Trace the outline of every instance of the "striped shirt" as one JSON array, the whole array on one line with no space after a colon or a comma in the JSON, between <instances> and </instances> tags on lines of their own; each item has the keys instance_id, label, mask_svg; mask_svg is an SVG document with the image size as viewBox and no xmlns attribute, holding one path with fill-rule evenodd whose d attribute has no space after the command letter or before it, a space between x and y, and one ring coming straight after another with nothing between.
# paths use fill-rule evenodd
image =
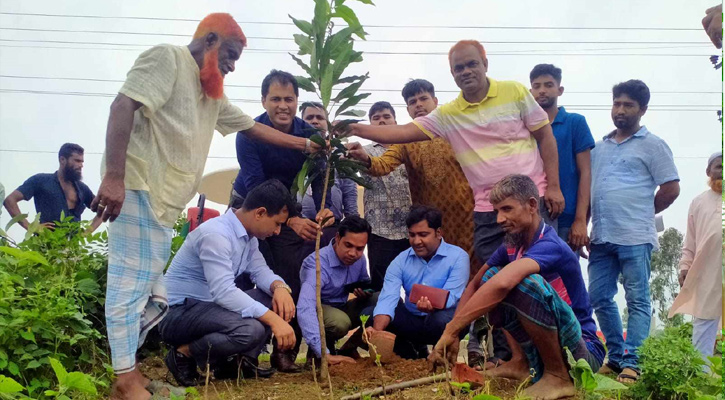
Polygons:
<instances>
[{"instance_id":1,"label":"striped shirt","mask_svg":"<svg viewBox=\"0 0 725 400\"><path fill-rule=\"evenodd\" d=\"M536 184L542 196L545 192L547 185L543 162L540 156L536 140L531 133L543 127L549 123L547 114L537 103L526 87L516 81L497 81L487 77L490 85L487 95L481 102L471 103L465 100L462 93L454 100L439 107L426 116L416 118L413 123L431 138L438 136L448 141L451 145L473 192L475 200L474 212L492 212L493 207L489 199L490 192L494 184L509 174L519 173L529 176Z\"/></svg>"}]
</instances>

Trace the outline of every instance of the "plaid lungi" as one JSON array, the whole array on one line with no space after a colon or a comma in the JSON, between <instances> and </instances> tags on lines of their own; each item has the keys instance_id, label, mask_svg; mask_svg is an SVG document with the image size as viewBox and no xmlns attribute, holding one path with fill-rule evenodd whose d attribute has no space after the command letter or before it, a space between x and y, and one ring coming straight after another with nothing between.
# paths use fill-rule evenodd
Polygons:
<instances>
[{"instance_id":1,"label":"plaid lungi","mask_svg":"<svg viewBox=\"0 0 725 400\"><path fill-rule=\"evenodd\" d=\"M126 190L124 203L120 215L108 227L109 252L107 290L105 307L108 337L110 345L114 371L118 374L132 371L135 367L137 350L143 342L148 331L161 321L168 309L168 305L165 288L163 284L163 272L169 258L172 235L172 229L161 225L152 211L148 192Z\"/></svg>"},{"instance_id":2,"label":"plaid lungi","mask_svg":"<svg viewBox=\"0 0 725 400\"><path fill-rule=\"evenodd\" d=\"M571 307L559 296L554 288L539 274L530 275L520 282L496 308L489 313L488 317L491 324L495 327L505 329L521 346L529 362L529 367L535 371L533 382L537 381L542 375L544 371L543 361L531 339L519 322L519 315L544 328L557 331L561 348L568 348L573 354L576 359L585 358L589 363L594 371L598 370L601 363L590 353L582 337L581 327ZM482 282L485 282L500 271L500 267L492 267L483 275ZM565 361L567 355L562 354Z\"/></svg>"}]
</instances>

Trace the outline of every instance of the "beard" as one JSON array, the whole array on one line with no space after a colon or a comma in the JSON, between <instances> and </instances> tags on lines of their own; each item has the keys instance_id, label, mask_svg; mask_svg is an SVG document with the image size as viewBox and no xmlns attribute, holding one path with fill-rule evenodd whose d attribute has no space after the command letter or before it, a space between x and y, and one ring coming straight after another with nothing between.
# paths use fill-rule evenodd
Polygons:
<instances>
[{"instance_id":1,"label":"beard","mask_svg":"<svg viewBox=\"0 0 725 400\"><path fill-rule=\"evenodd\" d=\"M520 232L518 233L506 233L504 239L504 243L507 247L520 248L526 244L526 232Z\"/></svg>"},{"instance_id":2,"label":"beard","mask_svg":"<svg viewBox=\"0 0 725 400\"><path fill-rule=\"evenodd\" d=\"M708 183L711 189L716 192L721 193L722 193L722 179L716 179L710 178L710 179Z\"/></svg>"},{"instance_id":3,"label":"beard","mask_svg":"<svg viewBox=\"0 0 725 400\"><path fill-rule=\"evenodd\" d=\"M76 170L70 166L66 164L63 171L63 175L67 181L72 182L76 182L81 180L82 178L82 174L81 172Z\"/></svg>"},{"instance_id":4,"label":"beard","mask_svg":"<svg viewBox=\"0 0 725 400\"><path fill-rule=\"evenodd\" d=\"M554 99L547 97L546 98L546 99L541 102L537 101L540 106L545 109L551 108L554 104Z\"/></svg>"},{"instance_id":5,"label":"beard","mask_svg":"<svg viewBox=\"0 0 725 400\"><path fill-rule=\"evenodd\" d=\"M218 49L214 49L209 51L205 54L202 67L200 71L200 78L202 87L206 95L213 99L219 99L223 97L224 93L223 82L224 78L219 69L218 60Z\"/></svg>"}]
</instances>

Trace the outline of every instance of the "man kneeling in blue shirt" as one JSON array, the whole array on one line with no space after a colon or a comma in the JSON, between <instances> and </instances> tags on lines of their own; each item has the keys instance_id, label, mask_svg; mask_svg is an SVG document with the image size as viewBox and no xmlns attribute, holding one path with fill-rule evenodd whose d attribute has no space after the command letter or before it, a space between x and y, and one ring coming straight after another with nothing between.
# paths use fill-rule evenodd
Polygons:
<instances>
[{"instance_id":1,"label":"man kneeling in blue shirt","mask_svg":"<svg viewBox=\"0 0 725 400\"><path fill-rule=\"evenodd\" d=\"M340 224L334 240L320 251L321 279L321 300L324 320L327 352L332 353L328 358L330 365L342 362L354 362L352 358L336 355L335 342L346 335L350 329L360 325L359 315L363 309L371 304L372 291L366 291L363 287L354 288L355 299L349 299L350 292L346 288L356 284L370 282L363 253L372 229L366 220L357 216L348 216ZM318 359L325 350L321 343L319 326L316 311L316 268L315 255L313 252L304 261L300 272L301 290L298 302L298 319L306 342L309 348L308 361L313 352Z\"/></svg>"},{"instance_id":2,"label":"man kneeling in blue shirt","mask_svg":"<svg viewBox=\"0 0 725 400\"><path fill-rule=\"evenodd\" d=\"M295 346L296 340L293 330L288 323L296 313L289 286L270 270L258 248L258 240L279 234L281 226L288 218L295 205L294 200L283 184L277 180L269 180L259 185L248 193L240 210L228 210L224 215L208 221L190 233L174 258L164 278L168 291L169 313L159 326L162 340L172 346L165 360L167 366L179 384L186 386L195 386L199 377L197 366L204 367L209 363L217 379L235 378L240 374L245 377L269 377L273 371L258 368L257 357L273 332L278 350L287 350ZM256 288L245 292L236 287L235 281L243 273L249 274Z\"/></svg>"},{"instance_id":3,"label":"man kneeling in blue shirt","mask_svg":"<svg viewBox=\"0 0 725 400\"><path fill-rule=\"evenodd\" d=\"M601 366L605 349L596 335L596 325L577 257L568 245L559 237L554 229L543 222L539 212L539 197L536 185L527 175L509 175L497 183L491 191L491 201L497 214L497 220L506 234L504 242L487 261L468 286L462 296L454 317L447 326L429 359L433 365L442 363L444 356L455 365L459 347L459 333L467 329L471 322L487 313L492 326L505 328L513 355L511 360L487 372L491 375L515 379L527 379L530 369L535 370L534 385L524 390L524 396L539 399L555 399L576 395L576 389L570 378L564 347L568 348L577 360L584 359L595 372Z\"/></svg>"},{"instance_id":4,"label":"man kneeling in blue shirt","mask_svg":"<svg viewBox=\"0 0 725 400\"><path fill-rule=\"evenodd\" d=\"M441 228L443 216L439 210L426 206L414 206L406 218L406 222L411 248L400 253L388 267L378 301L374 309L368 308L361 314L374 316L372 326L369 330L386 330L396 334L394 352L401 357L411 359L424 358L428 356L427 345L436 343L454 314L455 309L468 281L470 269L469 257L466 251L443 240ZM444 309L434 309L429 299L423 296L415 304L409 300L414 283L450 291ZM401 287L405 290L405 301L401 299L400 293Z\"/></svg>"}]
</instances>

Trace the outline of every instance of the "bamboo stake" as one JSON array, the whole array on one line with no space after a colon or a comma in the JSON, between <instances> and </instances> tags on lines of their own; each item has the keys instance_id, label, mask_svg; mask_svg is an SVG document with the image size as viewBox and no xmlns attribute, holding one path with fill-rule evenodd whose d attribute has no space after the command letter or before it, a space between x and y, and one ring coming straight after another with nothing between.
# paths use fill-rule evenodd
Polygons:
<instances>
[{"instance_id":1,"label":"bamboo stake","mask_svg":"<svg viewBox=\"0 0 725 400\"><path fill-rule=\"evenodd\" d=\"M395 391L417 386L421 386L433 383L441 382L449 377L450 373L448 372L432 376L398 383L384 387L387 395ZM383 387L379 387L374 389L342 397L340 400L348 400L361 399L366 396L376 396L383 393Z\"/></svg>"},{"instance_id":2,"label":"bamboo stake","mask_svg":"<svg viewBox=\"0 0 725 400\"><path fill-rule=\"evenodd\" d=\"M332 383L329 374L326 347L326 339L322 306L321 299L321 272L320 249L322 231L321 227L317 230L315 249L316 275L316 308L320 333L321 360L320 371L320 380L327 378L329 386L331 398L332 398ZM326 166L321 204L321 209L324 209L327 195L331 164L328 158Z\"/></svg>"}]
</instances>

